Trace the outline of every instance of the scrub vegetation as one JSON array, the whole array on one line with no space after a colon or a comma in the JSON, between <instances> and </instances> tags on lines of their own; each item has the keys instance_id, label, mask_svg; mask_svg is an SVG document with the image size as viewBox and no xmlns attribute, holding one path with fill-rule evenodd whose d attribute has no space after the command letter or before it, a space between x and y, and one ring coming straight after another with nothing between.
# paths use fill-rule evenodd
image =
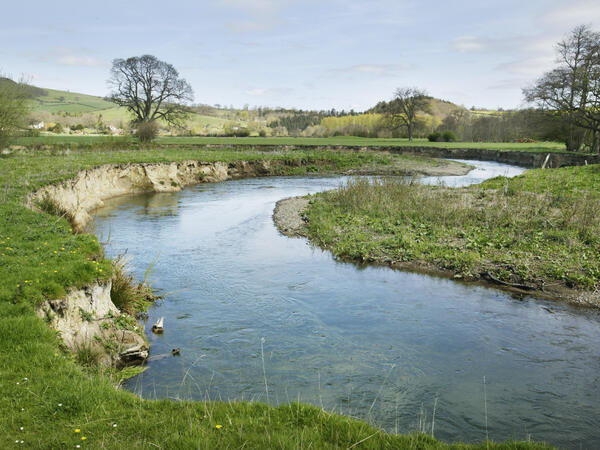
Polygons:
<instances>
[{"instance_id":1,"label":"scrub vegetation","mask_svg":"<svg viewBox=\"0 0 600 450\"><path fill-rule=\"evenodd\" d=\"M85 345L74 354L63 351L59 335L34 314L34 306L44 299L62 297L68 288L110 278L114 273L113 265L105 258L96 237L86 234L73 234L65 218L45 212L34 212L24 206L25 195L39 187L71 178L82 169L110 163L173 161L192 159L208 161L233 161L271 158L294 162L282 165L282 173L308 173L311 166L331 172L369 164L387 165L405 159L410 163L428 164L425 159L400 157L374 153L311 152L273 152L173 150L91 151L80 150L64 153L53 151L20 151L0 157L0 346L0 447L65 448L78 446L96 448L289 448L347 448L358 445L362 448L549 448L541 444L526 443L482 444L473 447L459 444L452 447L424 434L400 435L389 434L366 423L327 412L312 406L294 403L277 407L259 403L198 402L171 400L144 400L133 394L116 388L125 374L96 368L94 362L100 357ZM44 208L53 213L59 213L48 201ZM127 274L116 277L124 284L128 284ZM124 369L128 375L138 369Z\"/></svg>"},{"instance_id":2,"label":"scrub vegetation","mask_svg":"<svg viewBox=\"0 0 600 450\"><path fill-rule=\"evenodd\" d=\"M402 268L448 272L456 278L471 280L486 279L494 283L586 304L600 305L600 165L548 170L532 170L512 179L499 177L468 188L453 188L424 186L412 181L394 179L372 180L365 179L351 180L341 189L314 195L308 210L308 235L315 243L329 249L337 256L365 262L385 263Z\"/></svg>"}]
</instances>

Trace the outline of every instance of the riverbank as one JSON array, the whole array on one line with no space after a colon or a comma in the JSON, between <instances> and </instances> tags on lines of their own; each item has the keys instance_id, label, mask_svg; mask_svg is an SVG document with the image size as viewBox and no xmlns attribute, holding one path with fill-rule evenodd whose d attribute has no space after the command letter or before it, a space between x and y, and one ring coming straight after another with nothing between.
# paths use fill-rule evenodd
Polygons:
<instances>
[{"instance_id":1,"label":"riverbank","mask_svg":"<svg viewBox=\"0 0 600 450\"><path fill-rule=\"evenodd\" d=\"M340 173L366 165L387 165L405 158L408 164L437 165L436 161L378 153L304 152L283 152L266 154L258 152L189 150L85 151L56 152L52 151L18 152L0 158L0 322L0 432L2 447L64 448L78 445L96 448L146 448L151 447L184 448L203 447L294 448L309 446L316 448L346 448L360 444L364 448L449 448L446 444L424 435L393 435L351 418L329 413L315 407L296 403L275 407L258 403L230 402L193 402L174 400L149 401L115 388L121 376L91 368L84 370L64 346L60 336L35 314L35 307L49 300L64 299L76 289L84 291L94 284L106 285L113 277L111 262L106 260L96 237L88 234L73 234L68 220L49 213L69 213L53 207L52 198L36 206L48 212L36 212L24 206L29 194L49 185L68 187L79 172L108 165L112 167L131 164L180 163L184 161L220 162L235 167L236 162L277 160L278 176L321 172ZM491 443L457 448L549 448L545 445L531 443ZM170 186L169 178L157 181L156 186ZM89 314L79 313L84 321Z\"/></svg>"},{"instance_id":2,"label":"riverbank","mask_svg":"<svg viewBox=\"0 0 600 450\"><path fill-rule=\"evenodd\" d=\"M512 179L499 177L473 187L457 189L411 185L404 182L385 180L379 181L355 180L338 190L312 196L308 205L295 200L279 203L278 210L287 210L287 216L274 218L280 229L286 228L286 217L293 215L289 210L295 207L306 225L302 228L294 228L294 233L307 236L315 244L330 250L337 257L364 263L387 265L397 269L419 271L471 282L483 282L521 294L566 301L581 306L600 308L600 242L598 238L600 229L600 165L549 170L533 170Z\"/></svg>"}]
</instances>

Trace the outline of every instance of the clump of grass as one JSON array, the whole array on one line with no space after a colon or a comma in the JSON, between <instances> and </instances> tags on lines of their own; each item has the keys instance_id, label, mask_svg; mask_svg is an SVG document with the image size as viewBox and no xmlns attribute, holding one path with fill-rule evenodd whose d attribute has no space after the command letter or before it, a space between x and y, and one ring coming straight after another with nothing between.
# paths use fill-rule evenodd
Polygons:
<instances>
[{"instance_id":1,"label":"clump of grass","mask_svg":"<svg viewBox=\"0 0 600 450\"><path fill-rule=\"evenodd\" d=\"M91 343L80 343L75 349L74 353L75 359L79 365L89 368L98 367L100 364L103 354L102 352Z\"/></svg>"},{"instance_id":2,"label":"clump of grass","mask_svg":"<svg viewBox=\"0 0 600 450\"><path fill-rule=\"evenodd\" d=\"M600 165L565 169L531 171L514 180L499 178L475 187L456 189L418 185L409 180L387 179L376 180L360 179L351 180L340 189L316 195L307 213L309 220L308 232L313 241L332 250L336 255L364 261L385 262L409 262L454 272L459 277L478 279L488 275L502 282L544 290L554 285L591 291L600 284Z\"/></svg>"},{"instance_id":3,"label":"clump of grass","mask_svg":"<svg viewBox=\"0 0 600 450\"><path fill-rule=\"evenodd\" d=\"M123 255L113 260L113 272L111 292L111 299L115 305L119 310L128 314L133 315L146 311L151 304L158 298L153 292L146 279L142 282L137 282L132 274L127 269L127 262Z\"/></svg>"}]
</instances>

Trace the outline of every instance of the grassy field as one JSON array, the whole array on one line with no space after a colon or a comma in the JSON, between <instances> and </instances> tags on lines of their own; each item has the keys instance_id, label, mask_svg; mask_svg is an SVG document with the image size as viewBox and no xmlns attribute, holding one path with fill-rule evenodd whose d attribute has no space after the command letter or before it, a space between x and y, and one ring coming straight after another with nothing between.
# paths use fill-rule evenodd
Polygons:
<instances>
[{"instance_id":1,"label":"grassy field","mask_svg":"<svg viewBox=\"0 0 600 450\"><path fill-rule=\"evenodd\" d=\"M22 205L26 194L39 187L72 177L81 169L108 163L176 161L190 159L217 161L280 159L302 163L284 166L282 174L304 174L314 167L331 171L376 164L386 165L403 159L374 153L359 154L327 151L266 153L244 151L170 150L141 150L123 151L48 151L20 152L0 157L0 365L0 448L8 448L171 448L347 448L361 444L359 448L441 448L493 448L512 449L549 448L543 444L527 443L481 444L477 446L456 445L451 447L425 435L392 435L363 422L330 413L309 405L292 404L275 407L259 403L196 402L172 400L149 401L114 387L121 375L83 368L75 362L74 357L62 351L59 338L34 312L34 306L43 299L62 296L67 288L111 276L111 264L103 258L101 248L94 235L73 235L66 220L52 215L33 212Z\"/></svg>"},{"instance_id":2,"label":"grassy field","mask_svg":"<svg viewBox=\"0 0 600 450\"><path fill-rule=\"evenodd\" d=\"M490 143L468 142L430 142L425 139L416 139L411 142L407 139L393 139L361 138L345 136L328 138L258 137L165 137L158 138L155 144L162 145L191 146L218 145L227 146L231 145L258 146L344 146L373 147L409 147L413 146L443 148L471 148L495 150L511 150L546 153L553 152L566 152L564 144L556 142L522 143ZM55 135L16 138L12 144L30 146L57 145L87 146L106 143L125 143L134 142L134 138L126 137Z\"/></svg>"},{"instance_id":3,"label":"grassy field","mask_svg":"<svg viewBox=\"0 0 600 450\"><path fill-rule=\"evenodd\" d=\"M450 271L457 278L476 280L482 278L539 292L554 297L600 303L598 295L590 296L590 292L600 289L600 165L549 170L533 170L513 179L496 178L474 187L458 189L412 185L394 180L372 181L364 180L352 181L340 190L317 194L308 210L310 238L320 246L330 249L337 256L368 262L379 262L413 269Z\"/></svg>"}]
</instances>

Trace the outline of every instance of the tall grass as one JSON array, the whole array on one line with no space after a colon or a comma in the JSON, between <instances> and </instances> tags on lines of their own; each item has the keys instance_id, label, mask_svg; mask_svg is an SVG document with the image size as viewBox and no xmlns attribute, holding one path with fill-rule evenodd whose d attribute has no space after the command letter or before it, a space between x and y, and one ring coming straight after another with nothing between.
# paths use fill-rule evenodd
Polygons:
<instances>
[{"instance_id":1,"label":"tall grass","mask_svg":"<svg viewBox=\"0 0 600 450\"><path fill-rule=\"evenodd\" d=\"M496 279L509 283L525 284L540 290L548 288L553 284L571 288L590 290L597 288L600 282L600 189L597 189L600 165L552 171L532 171L514 180L499 178L479 186L459 189L423 186L410 179L352 179L337 190L319 194L314 198L308 212L310 237L317 243L331 249L338 256L377 262L415 262L453 271L458 277L477 278L490 274Z\"/></svg>"}]
</instances>

